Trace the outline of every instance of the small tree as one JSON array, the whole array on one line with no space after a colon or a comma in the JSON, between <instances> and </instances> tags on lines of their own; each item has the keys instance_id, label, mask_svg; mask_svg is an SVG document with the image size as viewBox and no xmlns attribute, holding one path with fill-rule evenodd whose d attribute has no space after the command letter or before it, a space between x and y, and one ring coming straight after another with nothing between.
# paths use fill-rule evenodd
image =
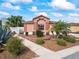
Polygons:
<instances>
[{"instance_id":1,"label":"small tree","mask_svg":"<svg viewBox=\"0 0 79 59\"><path fill-rule=\"evenodd\" d=\"M36 43L40 45L44 44L45 43L43 39L44 38L37 38Z\"/></svg>"},{"instance_id":2,"label":"small tree","mask_svg":"<svg viewBox=\"0 0 79 59\"><path fill-rule=\"evenodd\" d=\"M60 20L61 21L56 22L52 30L56 32L58 38L59 35L60 37L60 33L61 33L66 36L67 34L70 30L69 31L70 26L66 23Z\"/></svg>"},{"instance_id":3,"label":"small tree","mask_svg":"<svg viewBox=\"0 0 79 59\"><path fill-rule=\"evenodd\" d=\"M7 43L7 47L6 48L8 51L9 52L15 55L17 55L21 53L23 51L24 47L25 46L21 43L21 39L20 41L17 37L12 37L12 39L11 37Z\"/></svg>"},{"instance_id":4,"label":"small tree","mask_svg":"<svg viewBox=\"0 0 79 59\"><path fill-rule=\"evenodd\" d=\"M43 32L39 30L37 30L36 33L37 37L42 37L43 36Z\"/></svg>"}]
</instances>

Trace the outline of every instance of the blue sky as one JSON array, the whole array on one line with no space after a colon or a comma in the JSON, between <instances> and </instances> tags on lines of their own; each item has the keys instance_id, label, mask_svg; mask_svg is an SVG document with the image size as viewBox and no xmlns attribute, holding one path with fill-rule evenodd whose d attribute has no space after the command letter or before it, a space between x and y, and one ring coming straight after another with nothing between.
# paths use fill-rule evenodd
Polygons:
<instances>
[{"instance_id":1,"label":"blue sky","mask_svg":"<svg viewBox=\"0 0 79 59\"><path fill-rule=\"evenodd\" d=\"M12 15L19 15L23 16L23 19L27 21L29 20L33 20L31 19L39 15L43 15L48 17L51 19L49 20L55 21L62 20L66 22L79 22L79 0L0 0L0 18L5 17Z\"/></svg>"}]
</instances>

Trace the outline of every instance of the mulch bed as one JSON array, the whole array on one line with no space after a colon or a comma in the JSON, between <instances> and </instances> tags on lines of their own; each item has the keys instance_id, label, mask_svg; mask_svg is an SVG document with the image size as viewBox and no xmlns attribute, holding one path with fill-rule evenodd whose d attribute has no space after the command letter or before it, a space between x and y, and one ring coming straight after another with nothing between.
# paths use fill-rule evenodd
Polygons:
<instances>
[{"instance_id":1,"label":"mulch bed","mask_svg":"<svg viewBox=\"0 0 79 59\"><path fill-rule=\"evenodd\" d=\"M74 43L70 43L66 42L67 44L67 46L58 46L60 45L56 44L56 40L49 40L44 43L46 44L43 44L44 47L49 49L53 51L57 51L65 49L71 47L78 45L79 45L79 40L78 40Z\"/></svg>"},{"instance_id":2,"label":"mulch bed","mask_svg":"<svg viewBox=\"0 0 79 59\"><path fill-rule=\"evenodd\" d=\"M18 56L17 57L11 54L7 51L4 51L0 53L0 59L31 59L37 57L37 55L29 49L28 48L23 52L24 53Z\"/></svg>"},{"instance_id":3,"label":"mulch bed","mask_svg":"<svg viewBox=\"0 0 79 59\"><path fill-rule=\"evenodd\" d=\"M44 40L45 42L42 46L49 49L53 51L57 51L65 49L71 47L78 45L79 45L79 38L75 38L77 39L75 43L70 43L66 42L67 44L67 46L60 46L57 44L56 43L56 39L54 38L49 39L51 40ZM36 42L37 37L35 36L29 36L19 35L21 36L28 39L29 40L33 42Z\"/></svg>"}]
</instances>

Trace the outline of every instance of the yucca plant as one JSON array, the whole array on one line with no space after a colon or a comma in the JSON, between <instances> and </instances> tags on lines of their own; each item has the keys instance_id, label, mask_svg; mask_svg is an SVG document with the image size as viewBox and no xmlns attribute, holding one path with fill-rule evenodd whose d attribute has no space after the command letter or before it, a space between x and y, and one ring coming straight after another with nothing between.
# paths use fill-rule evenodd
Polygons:
<instances>
[{"instance_id":1,"label":"yucca plant","mask_svg":"<svg viewBox=\"0 0 79 59\"><path fill-rule=\"evenodd\" d=\"M7 41L11 36L11 31L9 30L4 26L1 27L0 25L0 48L2 48Z\"/></svg>"}]
</instances>

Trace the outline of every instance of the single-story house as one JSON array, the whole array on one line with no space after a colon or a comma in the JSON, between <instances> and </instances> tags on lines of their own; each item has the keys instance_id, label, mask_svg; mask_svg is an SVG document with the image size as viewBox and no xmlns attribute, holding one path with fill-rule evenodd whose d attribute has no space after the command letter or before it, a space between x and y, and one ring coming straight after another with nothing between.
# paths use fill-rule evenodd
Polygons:
<instances>
[{"instance_id":1,"label":"single-story house","mask_svg":"<svg viewBox=\"0 0 79 59\"><path fill-rule=\"evenodd\" d=\"M75 33L79 33L79 23L70 23L70 28L71 32Z\"/></svg>"},{"instance_id":2,"label":"single-story house","mask_svg":"<svg viewBox=\"0 0 79 59\"><path fill-rule=\"evenodd\" d=\"M35 33L37 29L38 30L41 30L44 34L45 35L49 33L50 34L52 34L50 31L52 27L55 23L55 22L49 20L51 19L47 17L42 15L40 15L34 18L33 19L32 21L28 21L24 23L24 34L28 33L26 34L31 35ZM68 23L72 26L70 28L71 32L78 32L79 30L79 23Z\"/></svg>"},{"instance_id":3,"label":"single-story house","mask_svg":"<svg viewBox=\"0 0 79 59\"><path fill-rule=\"evenodd\" d=\"M38 16L34 18L33 19L32 21L28 21L24 23L24 32L29 34L30 35L34 34L36 31L37 30L41 30L44 34L45 36L47 34L52 27L54 22L50 21L50 19L48 17L41 15L39 16Z\"/></svg>"}]
</instances>

